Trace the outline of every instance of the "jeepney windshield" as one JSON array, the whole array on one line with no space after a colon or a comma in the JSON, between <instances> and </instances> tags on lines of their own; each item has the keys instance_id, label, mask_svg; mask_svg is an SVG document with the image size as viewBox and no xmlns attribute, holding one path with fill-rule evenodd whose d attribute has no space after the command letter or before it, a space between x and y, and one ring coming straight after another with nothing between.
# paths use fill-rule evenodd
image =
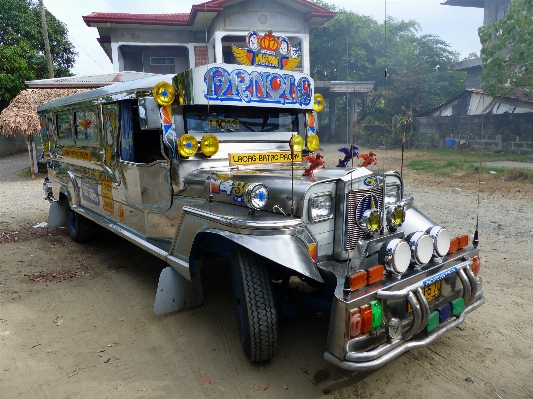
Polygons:
<instances>
[{"instance_id":1,"label":"jeepney windshield","mask_svg":"<svg viewBox=\"0 0 533 399\"><path fill-rule=\"evenodd\" d=\"M185 129L187 133L202 132L289 132L294 132L298 131L298 113L294 110L286 109L255 107L213 106L189 106L184 108Z\"/></svg>"}]
</instances>

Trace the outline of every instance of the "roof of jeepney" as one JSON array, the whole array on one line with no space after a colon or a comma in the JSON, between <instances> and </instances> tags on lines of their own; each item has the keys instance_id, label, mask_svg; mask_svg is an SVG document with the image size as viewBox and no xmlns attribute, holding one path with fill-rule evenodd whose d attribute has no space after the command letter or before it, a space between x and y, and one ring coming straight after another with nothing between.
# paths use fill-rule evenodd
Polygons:
<instances>
[{"instance_id":1,"label":"roof of jeepney","mask_svg":"<svg viewBox=\"0 0 533 399\"><path fill-rule=\"evenodd\" d=\"M151 90L158 82L165 81L171 83L175 74L169 74L165 75L156 75L142 79L139 79L127 82L123 82L68 96L44 104L38 108L38 112L53 108L66 106L80 102L89 101L108 96L112 97L144 90Z\"/></svg>"}]
</instances>

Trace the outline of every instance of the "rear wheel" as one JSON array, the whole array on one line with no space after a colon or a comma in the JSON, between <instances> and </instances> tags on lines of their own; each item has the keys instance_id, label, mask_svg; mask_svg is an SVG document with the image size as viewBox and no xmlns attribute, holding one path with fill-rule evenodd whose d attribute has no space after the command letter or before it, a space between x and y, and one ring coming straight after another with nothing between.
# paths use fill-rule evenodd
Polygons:
<instances>
[{"instance_id":1,"label":"rear wheel","mask_svg":"<svg viewBox=\"0 0 533 399\"><path fill-rule=\"evenodd\" d=\"M277 346L277 317L268 270L264 263L264 259L256 254L238 245L232 253L232 277L237 309L237 315L241 345L251 361L263 361L272 358Z\"/></svg>"},{"instance_id":2,"label":"rear wheel","mask_svg":"<svg viewBox=\"0 0 533 399\"><path fill-rule=\"evenodd\" d=\"M77 213L70 208L69 207L67 218L67 225L71 239L77 242L81 243L87 241L92 237L93 233L94 224L92 221Z\"/></svg>"}]
</instances>

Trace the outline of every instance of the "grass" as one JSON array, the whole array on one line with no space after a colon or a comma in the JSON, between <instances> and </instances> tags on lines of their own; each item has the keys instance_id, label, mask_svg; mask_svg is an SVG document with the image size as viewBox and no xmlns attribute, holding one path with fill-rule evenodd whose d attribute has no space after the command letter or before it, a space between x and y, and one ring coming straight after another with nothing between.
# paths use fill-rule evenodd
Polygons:
<instances>
[{"instance_id":1,"label":"grass","mask_svg":"<svg viewBox=\"0 0 533 399\"><path fill-rule=\"evenodd\" d=\"M406 150L404 154L403 177L407 184L412 183L429 186L445 186L467 190L491 193L497 192L505 195L520 196L533 196L533 169L516 167L509 168L492 166L486 163L502 161L533 162L533 156L508 153L494 153L468 150L460 151L444 148L439 149L417 150ZM373 150L377 153L378 165L369 167L373 170L401 170L401 150ZM327 155L329 159L328 166L335 166L332 161L340 158L335 151L338 146L328 148ZM367 153L370 149L360 148L360 153Z\"/></svg>"}]
</instances>

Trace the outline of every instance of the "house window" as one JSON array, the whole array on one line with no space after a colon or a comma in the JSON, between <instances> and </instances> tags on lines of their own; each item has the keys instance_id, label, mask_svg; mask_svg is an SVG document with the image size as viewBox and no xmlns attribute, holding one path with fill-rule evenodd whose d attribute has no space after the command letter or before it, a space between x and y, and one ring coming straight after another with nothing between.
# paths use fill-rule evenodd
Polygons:
<instances>
[{"instance_id":1,"label":"house window","mask_svg":"<svg viewBox=\"0 0 533 399\"><path fill-rule=\"evenodd\" d=\"M158 65L162 66L167 65L174 65L174 58L172 57L151 57L150 60L150 64L153 65Z\"/></svg>"}]
</instances>

